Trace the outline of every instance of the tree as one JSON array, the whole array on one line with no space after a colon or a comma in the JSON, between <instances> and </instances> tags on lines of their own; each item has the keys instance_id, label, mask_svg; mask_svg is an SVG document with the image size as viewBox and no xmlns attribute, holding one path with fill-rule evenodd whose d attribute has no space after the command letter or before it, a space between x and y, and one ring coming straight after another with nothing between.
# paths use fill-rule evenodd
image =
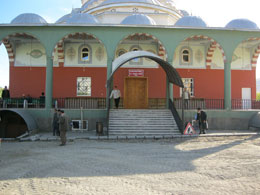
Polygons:
<instances>
[{"instance_id":1,"label":"tree","mask_svg":"<svg viewBox=\"0 0 260 195\"><path fill-rule=\"evenodd\" d=\"M260 100L260 93L257 93L256 96L256 100Z\"/></svg>"},{"instance_id":2,"label":"tree","mask_svg":"<svg viewBox=\"0 0 260 195\"><path fill-rule=\"evenodd\" d=\"M2 93L3 89L4 88L0 87L0 99L2 97Z\"/></svg>"}]
</instances>

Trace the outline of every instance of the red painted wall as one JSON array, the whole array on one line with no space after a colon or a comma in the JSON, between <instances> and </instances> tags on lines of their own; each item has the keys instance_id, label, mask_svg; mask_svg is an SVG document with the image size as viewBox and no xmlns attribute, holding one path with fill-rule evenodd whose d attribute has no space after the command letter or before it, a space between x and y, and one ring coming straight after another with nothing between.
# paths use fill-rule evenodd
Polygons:
<instances>
[{"instance_id":1,"label":"red painted wall","mask_svg":"<svg viewBox=\"0 0 260 195\"><path fill-rule=\"evenodd\" d=\"M224 70L220 70L200 69L195 69L197 70L191 69L177 69L178 72L182 78L193 78L194 80L194 94L195 98L219 99L223 99L224 97ZM180 97L180 91L179 87L174 86L174 97Z\"/></svg>"},{"instance_id":2,"label":"red painted wall","mask_svg":"<svg viewBox=\"0 0 260 195\"><path fill-rule=\"evenodd\" d=\"M92 90L91 93L91 97L106 97L106 80L107 68L85 68L79 67L75 68L67 67L55 67L53 73L53 96L54 98L67 97L77 97L77 77L91 77L91 85Z\"/></svg>"},{"instance_id":3,"label":"red painted wall","mask_svg":"<svg viewBox=\"0 0 260 195\"><path fill-rule=\"evenodd\" d=\"M232 76L232 99L242 99L242 88L251 88L251 97L252 99L256 99L256 74L255 70L232 70L231 74Z\"/></svg>"},{"instance_id":4,"label":"red painted wall","mask_svg":"<svg viewBox=\"0 0 260 195\"><path fill-rule=\"evenodd\" d=\"M11 97L22 97L23 94L28 96L28 94L32 97L37 97L37 98L42 94L40 93L45 92L46 67L36 67L32 68L28 67L15 67L11 66L10 69L10 87L9 85L10 93Z\"/></svg>"},{"instance_id":5,"label":"red painted wall","mask_svg":"<svg viewBox=\"0 0 260 195\"><path fill-rule=\"evenodd\" d=\"M66 67L54 67L53 74L53 98L66 97L76 97L76 83L77 77L92 77L92 97L106 97L106 90L105 86L106 82L106 76L107 68L84 68L80 67L76 68ZM20 97L24 94L29 94L33 97L39 97L43 91L45 91L46 68L40 67L36 67L32 68L28 67L10 67L10 92L12 97ZM200 70L188 69L177 69L177 70L182 78L194 78L194 90L196 98L223 99L224 97L224 70L198 69ZM252 94L252 99L256 99L256 85L255 70L232 70L232 99L242 99L242 88L251 88ZM148 84L149 98L166 98L166 75L162 67L154 69L148 68L144 68L144 76L148 78ZM123 97L124 91L124 78L128 76L128 72L129 68L121 68L114 74L114 85L117 85L121 91ZM178 87L174 86L174 97L180 97L180 91Z\"/></svg>"},{"instance_id":6,"label":"red painted wall","mask_svg":"<svg viewBox=\"0 0 260 195\"><path fill-rule=\"evenodd\" d=\"M197 70L191 69L176 69L182 78L194 78L194 88L195 98L220 99L224 99L224 70L201 69ZM252 99L256 99L256 81L255 70L231 70L231 81L232 99L242 99L242 88L251 88L251 95ZM174 86L174 97L180 97L180 91L179 87Z\"/></svg>"},{"instance_id":7,"label":"red painted wall","mask_svg":"<svg viewBox=\"0 0 260 195\"><path fill-rule=\"evenodd\" d=\"M141 70L144 70L144 77L148 77L148 94L149 98L165 98L166 96L166 75L163 69L161 67L159 68L145 68ZM124 95L124 78L127 77L128 77L128 73L129 69L139 69L137 68L121 68L115 73L114 78L114 85L117 85L121 92L122 98Z\"/></svg>"}]
</instances>

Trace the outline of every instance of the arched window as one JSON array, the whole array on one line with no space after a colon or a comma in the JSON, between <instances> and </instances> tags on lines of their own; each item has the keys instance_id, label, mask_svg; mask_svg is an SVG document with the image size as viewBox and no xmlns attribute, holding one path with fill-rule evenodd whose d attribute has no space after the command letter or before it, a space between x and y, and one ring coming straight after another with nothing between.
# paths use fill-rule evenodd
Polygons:
<instances>
[{"instance_id":1,"label":"arched window","mask_svg":"<svg viewBox=\"0 0 260 195\"><path fill-rule=\"evenodd\" d=\"M190 55L189 51L185 49L184 51L183 49L182 55L182 59L184 63L186 63L190 62Z\"/></svg>"},{"instance_id":2,"label":"arched window","mask_svg":"<svg viewBox=\"0 0 260 195\"><path fill-rule=\"evenodd\" d=\"M84 47L81 51L81 60L85 61L89 61L89 49L86 47Z\"/></svg>"},{"instance_id":3,"label":"arched window","mask_svg":"<svg viewBox=\"0 0 260 195\"><path fill-rule=\"evenodd\" d=\"M91 64L92 62L92 50L90 46L86 44L83 44L85 45L81 45L79 48L78 53L78 63L81 64Z\"/></svg>"},{"instance_id":4,"label":"arched window","mask_svg":"<svg viewBox=\"0 0 260 195\"><path fill-rule=\"evenodd\" d=\"M143 65L143 59L141 58L134 58L134 59L130 61L130 65ZM132 46L130 49L130 51L138 51L142 50L141 47L137 46Z\"/></svg>"},{"instance_id":5,"label":"arched window","mask_svg":"<svg viewBox=\"0 0 260 195\"><path fill-rule=\"evenodd\" d=\"M124 49L119 49L116 53L117 58L118 57L128 52Z\"/></svg>"},{"instance_id":6,"label":"arched window","mask_svg":"<svg viewBox=\"0 0 260 195\"><path fill-rule=\"evenodd\" d=\"M181 49L180 58L180 64L183 65L192 65L192 50L189 48L183 48Z\"/></svg>"}]
</instances>

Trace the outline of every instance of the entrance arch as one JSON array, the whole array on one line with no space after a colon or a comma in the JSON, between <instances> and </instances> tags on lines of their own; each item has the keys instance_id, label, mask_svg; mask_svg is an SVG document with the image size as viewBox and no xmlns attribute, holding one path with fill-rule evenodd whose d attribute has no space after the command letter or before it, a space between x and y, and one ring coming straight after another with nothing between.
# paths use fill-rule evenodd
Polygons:
<instances>
[{"instance_id":1,"label":"entrance arch","mask_svg":"<svg viewBox=\"0 0 260 195\"><path fill-rule=\"evenodd\" d=\"M107 103L109 100L109 96L111 90L110 90L112 79L113 81L113 76L117 70L127 62L137 58L143 58L141 57L147 58L153 61L158 63L162 68L166 74L167 78L169 82L182 88L184 87L182 80L175 68L172 66L166 61L165 61L158 56L150 52L144 51L131 51L133 52L129 52L122 55L116 59L114 61L112 64L112 72L108 79L107 80L107 90L109 93L107 93ZM167 99L169 98L168 96Z\"/></svg>"},{"instance_id":2,"label":"entrance arch","mask_svg":"<svg viewBox=\"0 0 260 195\"><path fill-rule=\"evenodd\" d=\"M175 68L168 63L169 62L165 61L158 56L150 52L144 51L134 51L123 54L116 59L114 61L112 64L112 72L107 81L107 88L110 86L114 73L123 65L129 61L134 60L132 59L144 57L152 60L156 62L162 67L165 72L170 83L174 84L182 88L183 88L183 83L180 76L179 75Z\"/></svg>"}]
</instances>

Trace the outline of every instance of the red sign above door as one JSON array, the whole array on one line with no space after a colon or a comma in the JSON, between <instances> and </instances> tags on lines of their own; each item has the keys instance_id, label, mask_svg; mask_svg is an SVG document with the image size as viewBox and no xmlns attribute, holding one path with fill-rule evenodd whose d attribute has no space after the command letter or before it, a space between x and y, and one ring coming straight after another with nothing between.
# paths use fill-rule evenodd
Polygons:
<instances>
[{"instance_id":1,"label":"red sign above door","mask_svg":"<svg viewBox=\"0 0 260 195\"><path fill-rule=\"evenodd\" d=\"M144 70L136 69L129 69L128 72L129 73L128 76L139 77L143 77L144 75Z\"/></svg>"}]
</instances>

